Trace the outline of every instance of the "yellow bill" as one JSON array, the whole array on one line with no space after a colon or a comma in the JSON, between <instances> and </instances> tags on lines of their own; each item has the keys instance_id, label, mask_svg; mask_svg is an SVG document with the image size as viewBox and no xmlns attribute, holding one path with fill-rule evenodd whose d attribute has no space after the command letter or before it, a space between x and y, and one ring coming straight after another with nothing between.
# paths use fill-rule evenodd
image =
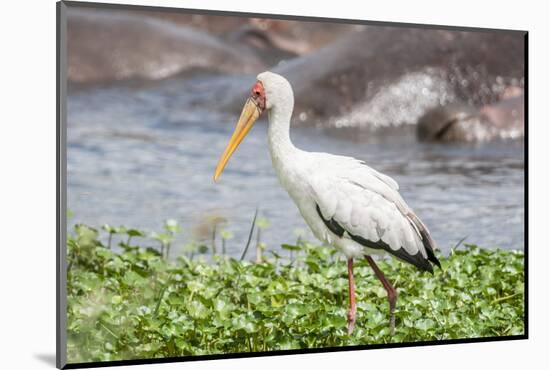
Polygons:
<instances>
[{"instance_id":1,"label":"yellow bill","mask_svg":"<svg viewBox=\"0 0 550 370\"><path fill-rule=\"evenodd\" d=\"M214 181L217 181L230 158L241 142L250 130L260 115L261 114L261 110L251 97L246 101L235 129L226 147L217 164L214 175Z\"/></svg>"}]
</instances>

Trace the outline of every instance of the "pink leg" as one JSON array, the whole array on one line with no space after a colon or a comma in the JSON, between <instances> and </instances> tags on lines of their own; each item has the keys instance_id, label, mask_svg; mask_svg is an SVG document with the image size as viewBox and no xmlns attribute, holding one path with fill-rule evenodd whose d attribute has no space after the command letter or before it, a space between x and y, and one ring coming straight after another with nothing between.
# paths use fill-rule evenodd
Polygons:
<instances>
[{"instance_id":1,"label":"pink leg","mask_svg":"<svg viewBox=\"0 0 550 370\"><path fill-rule=\"evenodd\" d=\"M374 271L376 275L381 282L387 292L390 309L390 332L393 336L395 332L395 310L397 298L397 291L387 279L383 273L379 268L371 257L367 256L366 258L369 264Z\"/></svg>"},{"instance_id":2,"label":"pink leg","mask_svg":"<svg viewBox=\"0 0 550 370\"><path fill-rule=\"evenodd\" d=\"M349 258L347 262L348 264L348 277L349 299L348 322L348 335L350 335L353 331L356 319L356 314L357 308L356 310L355 290L355 286L353 274L353 259Z\"/></svg>"}]
</instances>

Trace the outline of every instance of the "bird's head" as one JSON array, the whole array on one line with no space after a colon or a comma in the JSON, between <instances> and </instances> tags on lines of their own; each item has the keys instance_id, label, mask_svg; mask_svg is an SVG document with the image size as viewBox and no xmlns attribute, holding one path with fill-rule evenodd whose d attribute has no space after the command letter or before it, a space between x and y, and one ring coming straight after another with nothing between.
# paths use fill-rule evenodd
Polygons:
<instances>
[{"instance_id":1,"label":"bird's head","mask_svg":"<svg viewBox=\"0 0 550 370\"><path fill-rule=\"evenodd\" d=\"M283 77L277 74L266 71L258 75L256 83L253 86L243 108L235 129L225 149L218 162L214 175L214 181L217 181L231 156L257 120L265 110L270 110L277 106L285 104L289 104L293 105L293 96L292 89L289 82Z\"/></svg>"}]
</instances>

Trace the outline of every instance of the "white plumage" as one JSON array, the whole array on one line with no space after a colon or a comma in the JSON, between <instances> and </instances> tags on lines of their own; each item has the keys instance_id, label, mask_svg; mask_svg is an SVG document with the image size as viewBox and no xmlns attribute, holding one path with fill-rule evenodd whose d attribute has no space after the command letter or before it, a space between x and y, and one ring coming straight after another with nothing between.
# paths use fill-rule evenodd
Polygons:
<instances>
[{"instance_id":1,"label":"white plumage","mask_svg":"<svg viewBox=\"0 0 550 370\"><path fill-rule=\"evenodd\" d=\"M297 155L296 160L289 162L288 166L303 167L293 171L296 175L287 181L282 181L283 185L296 203L306 221L313 231L316 237L341 249L347 257L359 257L366 254L381 254L383 250L365 247L352 239L351 234L375 242L380 240L396 251L402 248L410 255L416 255L419 251L425 259L427 255L421 239L421 235L407 215L411 212L397 191L397 185L392 179L377 172L363 163L348 157L334 156L322 153L311 153L303 152ZM333 220L346 231L340 238L326 226L322 219ZM324 219L320 218L316 208L317 204ZM280 177L289 171L278 171Z\"/></svg>"},{"instance_id":2,"label":"white plumage","mask_svg":"<svg viewBox=\"0 0 550 370\"><path fill-rule=\"evenodd\" d=\"M317 238L340 249L349 258L356 258L363 255L380 254L389 251L366 247L351 238L350 234L374 242L382 241L393 251L403 250L412 258L418 260L424 268L430 270L430 263L422 263L428 256L420 230L425 228L414 215L398 192L398 184L391 178L369 167L365 163L354 158L323 153L302 151L292 144L289 134L290 120L294 104L293 92L289 83L281 76L267 71L257 76L265 88L267 108L269 115L268 142L274 168L282 185L287 191L298 207L303 217ZM315 208L318 205L325 220L333 220L346 231L341 237L332 232L325 224Z\"/></svg>"},{"instance_id":3,"label":"white plumage","mask_svg":"<svg viewBox=\"0 0 550 370\"><path fill-rule=\"evenodd\" d=\"M294 103L293 91L288 81L281 76L270 72L264 72L257 76L257 82L246 104L234 134L219 162L215 175L217 179L231 155L263 110L268 110L268 144L274 168L282 185L297 205L304 219L318 239L341 250L348 259L348 270L350 282L350 310L348 314L348 328L351 334L355 320L355 302L352 264L354 258L365 256L388 292L391 316L390 323L393 333L395 303L397 293L369 255L388 253L414 265L422 270L433 271L432 264L440 265L433 251L435 246L426 227L410 209L398 192L398 184L391 178L369 167L363 162L353 158L317 152L306 152L295 147L290 140L289 129Z\"/></svg>"}]
</instances>

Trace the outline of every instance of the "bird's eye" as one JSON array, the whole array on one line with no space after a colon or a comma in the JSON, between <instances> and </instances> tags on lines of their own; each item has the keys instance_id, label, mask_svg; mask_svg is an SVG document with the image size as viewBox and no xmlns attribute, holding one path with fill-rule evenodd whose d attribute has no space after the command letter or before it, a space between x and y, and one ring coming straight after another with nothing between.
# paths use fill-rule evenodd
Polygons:
<instances>
[{"instance_id":1,"label":"bird's eye","mask_svg":"<svg viewBox=\"0 0 550 370\"><path fill-rule=\"evenodd\" d=\"M255 91L255 95L259 97L260 96L260 92L259 91Z\"/></svg>"}]
</instances>

